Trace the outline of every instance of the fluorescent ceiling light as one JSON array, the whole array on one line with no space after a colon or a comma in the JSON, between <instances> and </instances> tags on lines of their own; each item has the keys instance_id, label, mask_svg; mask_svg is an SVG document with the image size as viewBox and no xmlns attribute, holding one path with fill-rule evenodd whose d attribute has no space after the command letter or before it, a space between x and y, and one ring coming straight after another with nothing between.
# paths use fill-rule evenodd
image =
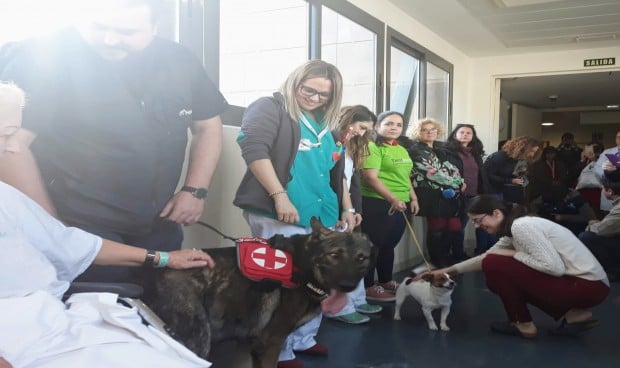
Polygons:
<instances>
[{"instance_id":1,"label":"fluorescent ceiling light","mask_svg":"<svg viewBox=\"0 0 620 368\"><path fill-rule=\"evenodd\" d=\"M615 33L598 33L596 34L591 34L579 35L575 37L576 42L581 42L600 41L604 41L615 40L617 37Z\"/></svg>"},{"instance_id":2,"label":"fluorescent ceiling light","mask_svg":"<svg viewBox=\"0 0 620 368\"><path fill-rule=\"evenodd\" d=\"M544 126L552 126L555 124L552 122L542 122L541 125Z\"/></svg>"},{"instance_id":3,"label":"fluorescent ceiling light","mask_svg":"<svg viewBox=\"0 0 620 368\"><path fill-rule=\"evenodd\" d=\"M620 106L618 104L614 104L612 105L606 105L606 108L609 109L618 109Z\"/></svg>"},{"instance_id":4,"label":"fluorescent ceiling light","mask_svg":"<svg viewBox=\"0 0 620 368\"><path fill-rule=\"evenodd\" d=\"M561 0L493 0L497 7L503 8L507 8L523 6L534 5L538 5L542 4L555 2Z\"/></svg>"}]
</instances>

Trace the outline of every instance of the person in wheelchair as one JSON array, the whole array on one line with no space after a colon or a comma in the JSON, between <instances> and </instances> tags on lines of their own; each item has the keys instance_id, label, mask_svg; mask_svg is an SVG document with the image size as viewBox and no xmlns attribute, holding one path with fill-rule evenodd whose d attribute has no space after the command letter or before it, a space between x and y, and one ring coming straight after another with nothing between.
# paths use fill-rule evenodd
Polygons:
<instances>
[{"instance_id":1,"label":"person in wheelchair","mask_svg":"<svg viewBox=\"0 0 620 368\"><path fill-rule=\"evenodd\" d=\"M530 204L530 212L555 222L571 230L575 235L579 235L588 225L597 219L595 212L586 199L576 190L564 186L551 193L546 193L534 199Z\"/></svg>"},{"instance_id":2,"label":"person in wheelchair","mask_svg":"<svg viewBox=\"0 0 620 368\"><path fill-rule=\"evenodd\" d=\"M109 241L76 228L66 227L26 195L0 180L0 292L0 368L21 367L210 367L210 363L201 359L170 337L144 324L134 308L128 308L117 303L117 295L109 293L88 293L74 294L64 304L61 299L72 281L91 264L133 266L147 265L180 269L215 265L212 259L206 252L188 249L169 252L158 252ZM16 137L21 125L21 112L25 99L23 91L13 84L0 82L0 157L21 150Z\"/></svg>"}]
</instances>

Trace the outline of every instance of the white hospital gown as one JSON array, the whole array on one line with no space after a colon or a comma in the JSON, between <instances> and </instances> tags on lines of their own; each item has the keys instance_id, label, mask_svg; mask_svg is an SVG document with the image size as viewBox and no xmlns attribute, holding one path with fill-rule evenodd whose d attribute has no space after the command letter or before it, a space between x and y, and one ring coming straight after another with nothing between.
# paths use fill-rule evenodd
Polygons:
<instances>
[{"instance_id":1,"label":"white hospital gown","mask_svg":"<svg viewBox=\"0 0 620 368\"><path fill-rule=\"evenodd\" d=\"M50 216L34 202L12 187L0 182L0 269L0 355L16 368L61 367L209 367L210 363L203 360L170 338L143 324L135 309L126 308L116 303L116 295L107 293L86 293L73 295L65 304L60 299L72 280L91 264L101 247L101 238L75 228L68 228Z\"/></svg>"}]
</instances>

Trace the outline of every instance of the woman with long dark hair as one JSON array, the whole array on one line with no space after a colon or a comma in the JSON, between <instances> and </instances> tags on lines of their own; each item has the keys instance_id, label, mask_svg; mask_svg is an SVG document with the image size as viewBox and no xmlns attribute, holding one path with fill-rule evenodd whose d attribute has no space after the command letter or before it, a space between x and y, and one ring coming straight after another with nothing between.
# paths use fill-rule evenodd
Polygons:
<instances>
[{"instance_id":1,"label":"woman with long dark hair","mask_svg":"<svg viewBox=\"0 0 620 368\"><path fill-rule=\"evenodd\" d=\"M368 147L370 141L371 132L376 121L376 116L367 107L360 105L342 107L338 124L332 132L339 148L336 154L337 164L331 172L331 186L347 206L340 209L342 213L352 213L355 219L354 224L355 229L359 229L359 226L362 222L362 199L360 188L359 168L363 165L365 159L370 153ZM350 324L360 324L369 322L370 318L364 314L378 313L382 310L381 306L367 303L363 279L355 290L347 294L347 303L341 311L333 314L326 314L327 317ZM347 197L339 194L348 190L351 200L346 204ZM343 223L341 227L346 231L354 231L353 227L349 228L348 224Z\"/></svg>"},{"instance_id":2,"label":"woman with long dark hair","mask_svg":"<svg viewBox=\"0 0 620 368\"><path fill-rule=\"evenodd\" d=\"M465 182L465 187L462 194L465 208L461 209L460 216L462 228L461 235L461 241L453 244L452 254L464 254L464 230L467 223L468 219L465 209L472 197L489 192L489 184L486 172L483 168L483 160L484 150L482 142L478 137L475 127L470 124L457 124L448 137L445 146L446 154L459 170ZM475 231L476 239L476 246L474 250L474 254L479 254L487 250L495 239L483 230L477 227Z\"/></svg>"},{"instance_id":3,"label":"woman with long dark hair","mask_svg":"<svg viewBox=\"0 0 620 368\"><path fill-rule=\"evenodd\" d=\"M491 324L491 330L498 333L531 338L537 336L537 329L528 310L527 304L535 306L562 323L550 332L559 335L574 335L595 327L597 323L589 309L601 303L609 293L609 281L601 265L581 241L569 230L564 227L546 219L528 216L525 207L506 202L490 194L473 198L467 210L470 219L474 225L499 236L499 241L485 253L447 268L431 272L436 273L448 273L453 275L474 271L483 270L489 290L498 295L502 301L507 317L507 322L495 322Z\"/></svg>"}]
</instances>

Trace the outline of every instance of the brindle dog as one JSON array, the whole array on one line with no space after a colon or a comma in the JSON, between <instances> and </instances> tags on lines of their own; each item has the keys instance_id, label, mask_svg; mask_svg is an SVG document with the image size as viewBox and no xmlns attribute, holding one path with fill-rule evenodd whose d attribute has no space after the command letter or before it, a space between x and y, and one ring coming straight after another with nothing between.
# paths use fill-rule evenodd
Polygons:
<instances>
[{"instance_id":1,"label":"brindle dog","mask_svg":"<svg viewBox=\"0 0 620 368\"><path fill-rule=\"evenodd\" d=\"M272 368L276 366L279 353L288 334L318 314L320 301L317 295L304 285L310 284L328 292L331 288L348 293L355 288L368 269L373 254L371 242L363 234L334 232L324 227L319 220L312 219L312 234L287 237L277 235L268 240L272 247L291 252L296 272L294 276L300 287L293 289L278 287L265 288L264 283L256 283L242 276L238 268L235 248L207 249L217 264L213 269L165 270L155 281L156 295L147 295L147 302L181 341L190 349L203 358L208 358L211 344L228 339L244 340L249 345L254 368Z\"/></svg>"}]
</instances>

